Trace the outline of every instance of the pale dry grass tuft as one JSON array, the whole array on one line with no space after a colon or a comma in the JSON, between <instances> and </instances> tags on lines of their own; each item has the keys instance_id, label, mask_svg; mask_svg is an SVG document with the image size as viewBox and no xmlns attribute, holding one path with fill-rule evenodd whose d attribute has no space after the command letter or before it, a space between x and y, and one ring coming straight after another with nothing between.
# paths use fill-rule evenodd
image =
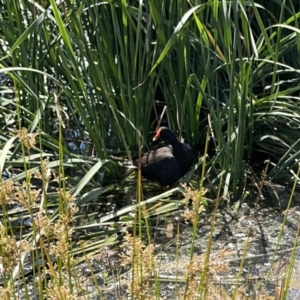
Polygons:
<instances>
[{"instance_id":1,"label":"pale dry grass tuft","mask_svg":"<svg viewBox=\"0 0 300 300\"><path fill-rule=\"evenodd\" d=\"M36 141L35 139L38 134L39 136L39 133L29 134L27 128L22 128L17 135L20 140L24 145L27 149L28 151L36 145Z\"/></svg>"},{"instance_id":2,"label":"pale dry grass tuft","mask_svg":"<svg viewBox=\"0 0 300 300\"><path fill-rule=\"evenodd\" d=\"M43 236L47 236L47 238L52 231L52 228L51 221L50 217L46 214L44 209L40 209L36 214L34 220L35 227L38 233Z\"/></svg>"},{"instance_id":3,"label":"pale dry grass tuft","mask_svg":"<svg viewBox=\"0 0 300 300\"><path fill-rule=\"evenodd\" d=\"M124 266L131 265L132 267L133 278L126 282L130 293L134 298L141 299L147 299L145 300L157 299L153 297L153 289L151 286L149 281L153 274L156 264L154 256L154 248L152 245L146 246L143 243L140 239L136 237L132 237L127 231L125 237L125 241L122 246L123 250L123 254L120 254L121 260L121 264Z\"/></svg>"},{"instance_id":4,"label":"pale dry grass tuft","mask_svg":"<svg viewBox=\"0 0 300 300\"><path fill-rule=\"evenodd\" d=\"M5 274L9 274L13 269L15 267L16 267L20 260L24 252L29 250L29 245L24 241L17 241L16 238L11 236L7 235L6 229L2 226L0 228L0 241L1 247L0 254L1 252L0 259L0 264L2 267Z\"/></svg>"},{"instance_id":5,"label":"pale dry grass tuft","mask_svg":"<svg viewBox=\"0 0 300 300\"><path fill-rule=\"evenodd\" d=\"M78 211L74 198L71 193L62 189L57 190L61 204L58 219L52 218L47 209L39 205L42 198L42 189L33 189L31 183L31 178L40 179L43 186L50 182L51 177L58 181L63 177L56 176L48 167L49 160L41 160L41 171L26 171L26 181L21 185L11 179L0 182L0 200L4 208L8 204L18 204L26 211L25 214L29 215L33 223L31 230L31 235L33 239L40 235L41 252L37 254L48 258L48 266L51 268L47 268L47 260L40 267L41 274L49 274L51 279L45 291L48 299L85 299L79 295L84 290L85 286L83 279L74 276L71 271L73 266L73 258L70 252L71 247L70 243L73 231L73 224L75 215ZM20 261L22 255L31 251L29 244L19 236L19 241L4 227L0 227L0 262L2 269L2 274L8 278L15 270ZM19 133L18 136L28 151L35 146L35 139L38 134L28 134L27 130L23 128ZM1 288L0 291L0 299L9 299L14 290ZM60 262L57 265L53 263L52 258ZM7 218L8 226L9 229L9 218ZM34 251L40 251L36 247ZM26 232L28 237L30 232Z\"/></svg>"},{"instance_id":6,"label":"pale dry grass tuft","mask_svg":"<svg viewBox=\"0 0 300 300\"><path fill-rule=\"evenodd\" d=\"M10 179L5 181L1 181L0 186L0 191L1 201L4 205L5 203L9 204L16 203L20 204L23 208L31 212L32 204L38 201L40 197L41 191L41 189L37 190L33 189L28 190L27 183L25 182L20 186L14 184L13 180Z\"/></svg>"},{"instance_id":7,"label":"pale dry grass tuft","mask_svg":"<svg viewBox=\"0 0 300 300\"><path fill-rule=\"evenodd\" d=\"M215 258L211 260L206 269L204 263L205 255L197 255L192 258L184 267L185 271L184 278L187 283L188 281L188 287L186 293L185 292L186 299L195 299L197 295L199 288L200 279L204 271L205 273L205 283L206 289L213 291L214 281L216 281L218 276L222 273L229 271L229 267L227 262L221 262L215 259ZM183 295L183 290L181 290L181 295Z\"/></svg>"},{"instance_id":8,"label":"pale dry grass tuft","mask_svg":"<svg viewBox=\"0 0 300 300\"><path fill-rule=\"evenodd\" d=\"M191 222L193 225L198 219L198 215L205 211L205 205L206 203L203 197L206 193L207 191L206 189L200 190L193 190L185 184L186 185L182 185L185 191L185 200L184 198L185 203L185 207L184 211L182 215L186 220ZM189 207L189 203L191 199L192 201L192 211Z\"/></svg>"},{"instance_id":9,"label":"pale dry grass tuft","mask_svg":"<svg viewBox=\"0 0 300 300\"><path fill-rule=\"evenodd\" d=\"M21 258L22 254L30 249L30 247L28 243L24 241L17 241L15 237L10 237L12 236L7 235L6 229L2 226L0 228L0 245L1 243L0 251L1 255L0 256L0 263L2 267L5 274L10 274L8 273L12 272L13 268L16 267L19 262Z\"/></svg>"},{"instance_id":10,"label":"pale dry grass tuft","mask_svg":"<svg viewBox=\"0 0 300 300\"><path fill-rule=\"evenodd\" d=\"M6 204L5 203L9 204L14 203L15 193L15 189L13 180L11 179L9 179L5 181L2 180L0 183L0 195L2 204Z\"/></svg>"},{"instance_id":11,"label":"pale dry grass tuft","mask_svg":"<svg viewBox=\"0 0 300 300\"><path fill-rule=\"evenodd\" d=\"M57 272L57 278L63 279L61 280L63 284L54 283L53 281L49 281L48 285L45 292L46 295L48 300L82 300L87 299L83 296L81 296L82 291L84 290L86 285L85 282L85 278L79 278L79 282L73 283L71 287L69 284L69 279L67 274L65 273L55 271Z\"/></svg>"},{"instance_id":12,"label":"pale dry grass tuft","mask_svg":"<svg viewBox=\"0 0 300 300\"><path fill-rule=\"evenodd\" d=\"M9 296L13 294L13 290L11 286L9 287L0 287L0 299L5 300L9 300L12 298Z\"/></svg>"}]
</instances>

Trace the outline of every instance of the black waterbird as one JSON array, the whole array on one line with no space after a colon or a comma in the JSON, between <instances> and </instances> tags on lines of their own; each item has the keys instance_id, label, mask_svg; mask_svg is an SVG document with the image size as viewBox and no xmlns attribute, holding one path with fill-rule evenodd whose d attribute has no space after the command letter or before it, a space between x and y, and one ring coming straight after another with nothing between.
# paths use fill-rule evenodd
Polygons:
<instances>
[{"instance_id":1,"label":"black waterbird","mask_svg":"<svg viewBox=\"0 0 300 300\"><path fill-rule=\"evenodd\" d=\"M190 146L179 141L173 131L166 127L160 127L156 132L153 140L163 139L168 141L170 145L162 147L144 154L141 158L141 172L143 177L149 180L158 182L163 188L171 185L187 173L194 161L194 157ZM133 163L137 168L138 164L138 158L133 160Z\"/></svg>"}]
</instances>

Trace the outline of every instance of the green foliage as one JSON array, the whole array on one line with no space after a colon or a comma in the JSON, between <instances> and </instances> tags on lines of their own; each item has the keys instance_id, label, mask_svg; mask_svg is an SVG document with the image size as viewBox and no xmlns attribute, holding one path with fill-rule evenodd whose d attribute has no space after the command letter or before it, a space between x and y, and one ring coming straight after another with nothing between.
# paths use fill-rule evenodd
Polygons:
<instances>
[{"instance_id":1,"label":"green foliage","mask_svg":"<svg viewBox=\"0 0 300 300\"><path fill-rule=\"evenodd\" d=\"M2 70L13 78L15 97L11 103L16 111L20 112L19 124L28 128L33 132L39 128L48 137L53 131L53 119L49 119L54 110L64 126L74 126L82 133L86 130L101 159L108 158L107 139L108 126L111 126L119 148L125 150L130 159L130 150L135 152L139 139L147 146L147 134L153 118L153 109L158 101L166 103L169 125L174 129L178 129L180 137L184 131L187 142L201 149L209 125L216 155L211 156L209 165L223 173L232 190L237 196L243 192L246 163L258 150L264 152L274 163L284 155L285 161L281 160L272 173L272 180L285 175L287 169L282 170L281 165L292 167L298 152L299 104L299 20L298 3L274 1L272 5L268 3L214 1L189 3L184 1L150 1L146 2L128 1L107 2L87 1L67 2L57 5L54 1L39 3L3 1L1 5L1 45L0 49ZM4 119L16 119L14 114L2 104Z\"/></svg>"}]
</instances>

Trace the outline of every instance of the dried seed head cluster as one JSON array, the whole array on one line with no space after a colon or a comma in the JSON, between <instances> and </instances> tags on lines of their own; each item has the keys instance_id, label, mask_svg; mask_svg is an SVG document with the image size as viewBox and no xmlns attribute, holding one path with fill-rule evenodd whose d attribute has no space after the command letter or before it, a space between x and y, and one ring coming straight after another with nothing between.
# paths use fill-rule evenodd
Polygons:
<instances>
[{"instance_id":1,"label":"dried seed head cluster","mask_svg":"<svg viewBox=\"0 0 300 300\"><path fill-rule=\"evenodd\" d=\"M49 252L51 254L62 261L65 267L69 266L68 265L69 257L68 250L69 252L69 244L65 234L61 236L59 240L57 240L55 244L51 244Z\"/></svg>"},{"instance_id":2,"label":"dried seed head cluster","mask_svg":"<svg viewBox=\"0 0 300 300\"><path fill-rule=\"evenodd\" d=\"M204 271L204 257L202 256L194 256L187 265L185 275L186 278L193 279L194 277L198 277L200 273ZM207 273L209 272L209 268L208 266L206 271Z\"/></svg>"},{"instance_id":3,"label":"dried seed head cluster","mask_svg":"<svg viewBox=\"0 0 300 300\"><path fill-rule=\"evenodd\" d=\"M13 180L9 179L10 180L2 181L0 183L0 192L1 202L4 203L12 203L15 201L13 200L15 197L15 189L14 185Z\"/></svg>"},{"instance_id":4,"label":"dried seed head cluster","mask_svg":"<svg viewBox=\"0 0 300 300\"><path fill-rule=\"evenodd\" d=\"M198 291L199 280L201 276L201 274L204 270L204 258L201 256L194 256L189 262L185 268L185 275L184 273L185 280L188 280L189 284L187 289L184 294L184 298L188 300L190 300L195 299L197 291ZM182 295L183 291L181 291Z\"/></svg>"},{"instance_id":5,"label":"dried seed head cluster","mask_svg":"<svg viewBox=\"0 0 300 300\"><path fill-rule=\"evenodd\" d=\"M188 288L185 292L185 299L195 299L195 294L196 294L198 290L199 279L201 276L201 274L204 270L204 258L201 256L194 256L187 265L185 269L186 270L184 275L185 279L189 282ZM207 272L209 269L208 267Z\"/></svg>"},{"instance_id":6,"label":"dried seed head cluster","mask_svg":"<svg viewBox=\"0 0 300 300\"><path fill-rule=\"evenodd\" d=\"M146 247L139 238L133 237L126 231L125 237L125 241L122 246L124 250L124 254L120 254L122 265L132 265L133 270L135 276L127 284L131 294L134 298L141 299L152 299L153 291L149 283L150 276L152 276L155 266L154 251L154 247L151 245Z\"/></svg>"},{"instance_id":7,"label":"dried seed head cluster","mask_svg":"<svg viewBox=\"0 0 300 300\"><path fill-rule=\"evenodd\" d=\"M27 129L26 128L22 128L19 132L17 136L18 136L20 140L28 150L34 147L36 143L35 139L36 137L39 133L29 134Z\"/></svg>"},{"instance_id":8,"label":"dried seed head cluster","mask_svg":"<svg viewBox=\"0 0 300 300\"><path fill-rule=\"evenodd\" d=\"M35 227L37 231L40 235L48 237L51 232L53 231L53 227L51 223L50 217L45 213L44 209L40 209L36 214L34 220Z\"/></svg>"},{"instance_id":9,"label":"dried seed head cluster","mask_svg":"<svg viewBox=\"0 0 300 300\"><path fill-rule=\"evenodd\" d=\"M29 211L32 207L32 203L38 201L40 194L41 190L30 189L29 191L28 186L29 185L24 182L22 186L14 185L14 184L13 180L9 179L10 180L2 181L0 184L0 194L2 202L3 203L19 203L21 206Z\"/></svg>"},{"instance_id":10,"label":"dried seed head cluster","mask_svg":"<svg viewBox=\"0 0 300 300\"><path fill-rule=\"evenodd\" d=\"M187 185L183 185L183 187L185 191L185 199L184 199L186 206L185 204L185 209L182 215L185 219L193 223L197 221L197 216L206 210L204 204L206 204L203 197L207 191L205 190L197 191L199 190L191 190L191 188L186 186ZM189 201L192 200L192 209L193 210L189 209Z\"/></svg>"},{"instance_id":11,"label":"dried seed head cluster","mask_svg":"<svg viewBox=\"0 0 300 300\"><path fill-rule=\"evenodd\" d=\"M219 260L216 256L213 260L210 261L210 270L209 268L210 273L212 276L214 278L218 276L222 273L224 274L225 273L229 272L229 265L227 261L224 261L224 259L221 259L219 255Z\"/></svg>"},{"instance_id":12,"label":"dried seed head cluster","mask_svg":"<svg viewBox=\"0 0 300 300\"><path fill-rule=\"evenodd\" d=\"M49 281L47 288L45 292L46 295L48 300L83 300L86 299L82 296L80 296L80 292L85 288L83 283L81 282L77 282L71 287L67 285L68 281L68 278L63 274L62 274L64 278L63 277L63 281L67 283L63 285L56 284L51 281Z\"/></svg>"},{"instance_id":13,"label":"dried seed head cluster","mask_svg":"<svg viewBox=\"0 0 300 300\"><path fill-rule=\"evenodd\" d=\"M267 292L263 292L259 291L255 297L256 300L270 300L281 299L280 294L276 294L276 290L274 296L270 296ZM242 285L237 289L236 298L239 299L244 300L248 300L249 298L249 294L245 291L245 287L246 286Z\"/></svg>"},{"instance_id":14,"label":"dried seed head cluster","mask_svg":"<svg viewBox=\"0 0 300 300\"><path fill-rule=\"evenodd\" d=\"M41 163L41 167L42 173L40 171L36 170L34 174L34 178L42 180L43 183L49 183L51 178L51 174L54 178L56 177L54 172L48 167L49 162L49 158L45 158Z\"/></svg>"},{"instance_id":15,"label":"dried seed head cluster","mask_svg":"<svg viewBox=\"0 0 300 300\"><path fill-rule=\"evenodd\" d=\"M14 291L12 287L13 286L11 286L4 288L5 287L0 287L0 299L5 300L10 300L12 296L13 294L14 296Z\"/></svg>"},{"instance_id":16,"label":"dried seed head cluster","mask_svg":"<svg viewBox=\"0 0 300 300\"><path fill-rule=\"evenodd\" d=\"M118 272L120 272L120 259L119 254L117 251L110 249L111 248L107 246L103 246L102 248L101 246L100 252L97 256L93 256L93 259L95 263L98 262L102 265L100 266L106 269L104 270L111 272L111 273L115 271Z\"/></svg>"},{"instance_id":17,"label":"dried seed head cluster","mask_svg":"<svg viewBox=\"0 0 300 300\"><path fill-rule=\"evenodd\" d=\"M57 222L53 226L52 232L55 239L56 239L56 243L51 245L50 252L52 254L59 258L64 262L66 266L70 260L69 251L68 253L69 245L69 241L73 231L73 227L69 225L74 221L74 215L78 212L78 207L73 203L74 197L68 192L62 193L62 189L60 194L64 196L65 203L67 203L67 213L61 213Z\"/></svg>"},{"instance_id":18,"label":"dried seed head cluster","mask_svg":"<svg viewBox=\"0 0 300 300\"><path fill-rule=\"evenodd\" d=\"M57 192L59 192L60 196L62 199L64 203L68 204L74 202L75 198L76 197L72 197L74 196L68 192L64 191L66 190L61 189Z\"/></svg>"},{"instance_id":19,"label":"dried seed head cluster","mask_svg":"<svg viewBox=\"0 0 300 300\"><path fill-rule=\"evenodd\" d=\"M8 274L9 273L11 272L13 268L17 265L21 258L23 252L28 250L29 249L29 245L24 241L18 241L13 237L8 236L4 227L2 225L0 228L0 245L1 243L0 252L0 263L3 267L4 273Z\"/></svg>"},{"instance_id":20,"label":"dried seed head cluster","mask_svg":"<svg viewBox=\"0 0 300 300\"><path fill-rule=\"evenodd\" d=\"M41 189L37 190L33 189L28 189L28 185L24 182L22 187L20 187L16 186L15 189L15 199L14 197L15 202L20 204L21 206L29 211L31 211L31 210L33 206L32 204L38 201L41 191Z\"/></svg>"},{"instance_id":21,"label":"dried seed head cluster","mask_svg":"<svg viewBox=\"0 0 300 300\"><path fill-rule=\"evenodd\" d=\"M218 260L217 257L210 258L209 264L205 267L204 260L205 262L205 255L200 255L195 256L190 260L181 265L181 268L185 270L184 277L186 282L187 280L189 283L187 291L183 290L180 290L180 294L185 296L185 299L195 299L197 295L196 294L199 289L199 285L201 276L205 271L205 281L204 283L206 287L212 290L215 282L217 282L220 275L227 274L229 269L228 262ZM216 299L213 297L209 297L206 299Z\"/></svg>"}]
</instances>

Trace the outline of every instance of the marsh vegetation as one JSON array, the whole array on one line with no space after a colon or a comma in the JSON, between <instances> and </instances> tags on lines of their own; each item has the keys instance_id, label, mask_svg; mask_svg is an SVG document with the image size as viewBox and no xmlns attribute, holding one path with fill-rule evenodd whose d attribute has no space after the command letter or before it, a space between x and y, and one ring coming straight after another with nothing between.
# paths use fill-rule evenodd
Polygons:
<instances>
[{"instance_id":1,"label":"marsh vegetation","mask_svg":"<svg viewBox=\"0 0 300 300\"><path fill-rule=\"evenodd\" d=\"M0 4L0 169L2 176L0 187L1 207L0 235L1 299L120 299L125 296L134 299L258 299L287 299L298 250L298 211L290 209L297 204L297 192L299 188L300 112L299 96L300 82L300 6L298 0L282 1L152 1L20 1L2 0ZM193 149L195 161L190 171L166 191L161 191L159 185L142 179L140 171L127 170L125 162L156 146L151 141L158 124L168 126ZM273 183L287 187L288 194L283 200L275 189L272 197L263 197ZM250 277L253 264L268 267L256 277ZM280 265L283 251L286 267L282 273L276 271L276 263ZM278 230L263 232L273 221ZM222 248L215 237L222 236L221 240L228 248ZM265 260L254 260L255 254Z\"/></svg>"}]
</instances>

